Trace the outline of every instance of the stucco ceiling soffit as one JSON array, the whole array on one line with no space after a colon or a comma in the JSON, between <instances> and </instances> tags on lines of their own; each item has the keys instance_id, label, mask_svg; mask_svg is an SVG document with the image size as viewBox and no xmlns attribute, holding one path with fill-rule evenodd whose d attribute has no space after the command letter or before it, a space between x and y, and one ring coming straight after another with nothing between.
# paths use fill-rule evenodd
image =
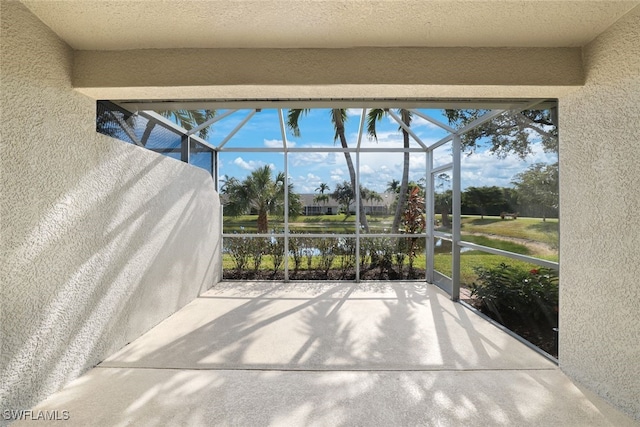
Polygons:
<instances>
[{"instance_id":1,"label":"stucco ceiling soffit","mask_svg":"<svg viewBox=\"0 0 640 427\"><path fill-rule=\"evenodd\" d=\"M167 87L255 85L358 85L367 84L388 85L511 85L578 86L584 83L581 48L484 48L480 49L462 48L357 48L353 49L233 49L157 50L108 52L100 51L78 51L75 56L73 84L76 88L91 87Z\"/></svg>"},{"instance_id":2,"label":"stucco ceiling soffit","mask_svg":"<svg viewBox=\"0 0 640 427\"><path fill-rule=\"evenodd\" d=\"M575 47L587 44L640 2L619 0L539 1L399 0L395 1L249 0L244 1L208 0L147 0L143 1L93 0L59 1L41 0L21 0L27 7L75 50L108 50L186 48L339 48L363 46L398 47Z\"/></svg>"}]
</instances>

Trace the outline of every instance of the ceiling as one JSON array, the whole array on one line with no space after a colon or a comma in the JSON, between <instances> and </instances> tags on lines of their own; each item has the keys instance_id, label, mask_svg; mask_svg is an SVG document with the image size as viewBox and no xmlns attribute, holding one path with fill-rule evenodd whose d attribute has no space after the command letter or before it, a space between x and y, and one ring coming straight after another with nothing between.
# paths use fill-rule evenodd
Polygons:
<instances>
[{"instance_id":1,"label":"ceiling","mask_svg":"<svg viewBox=\"0 0 640 427\"><path fill-rule=\"evenodd\" d=\"M368 46L392 47L575 47L587 44L627 12L639 5L640 1L601 0L597 1L505 0L422 0L416 1L392 0L382 1L360 0L298 0L288 1L266 0L198 0L103 0L20 0L38 17L73 48L79 50L117 50L163 48L340 48Z\"/></svg>"}]
</instances>

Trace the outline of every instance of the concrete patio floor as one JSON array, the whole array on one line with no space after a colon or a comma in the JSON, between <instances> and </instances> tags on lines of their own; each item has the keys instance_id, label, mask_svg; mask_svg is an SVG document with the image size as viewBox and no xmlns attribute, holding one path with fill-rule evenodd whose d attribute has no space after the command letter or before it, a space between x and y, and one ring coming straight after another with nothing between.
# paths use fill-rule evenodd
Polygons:
<instances>
[{"instance_id":1,"label":"concrete patio floor","mask_svg":"<svg viewBox=\"0 0 640 427\"><path fill-rule=\"evenodd\" d=\"M632 426L637 424L589 392L572 383L556 365L469 310L453 302L436 287L420 283L353 283L221 283L42 403L32 410L68 410L70 419L62 425L95 426L227 425L232 426L341 426L468 425L597 426Z\"/></svg>"}]
</instances>

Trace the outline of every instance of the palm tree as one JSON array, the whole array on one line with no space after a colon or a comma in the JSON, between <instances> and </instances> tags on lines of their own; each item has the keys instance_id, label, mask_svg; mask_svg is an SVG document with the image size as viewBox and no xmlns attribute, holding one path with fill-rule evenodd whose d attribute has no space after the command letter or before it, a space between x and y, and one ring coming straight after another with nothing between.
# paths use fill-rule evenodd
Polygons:
<instances>
[{"instance_id":1,"label":"palm tree","mask_svg":"<svg viewBox=\"0 0 640 427\"><path fill-rule=\"evenodd\" d=\"M350 206L354 198L354 194L353 190L351 186L347 181L343 181L343 183L337 183L335 189L330 195L339 203L340 209L345 215L345 221L350 215Z\"/></svg>"},{"instance_id":2,"label":"palm tree","mask_svg":"<svg viewBox=\"0 0 640 427\"><path fill-rule=\"evenodd\" d=\"M171 120L188 131L204 123L214 117L217 111L213 110L186 110L166 110L156 111L162 116ZM140 140L142 145L145 146L156 124L156 120L149 120L146 125L144 132ZM201 138L206 139L209 131L209 125L199 131L198 134Z\"/></svg>"},{"instance_id":3,"label":"palm tree","mask_svg":"<svg viewBox=\"0 0 640 427\"><path fill-rule=\"evenodd\" d=\"M219 190L222 194L226 193L226 189L230 186L236 185L238 183L238 179L234 177L229 177L226 173L220 181L221 183Z\"/></svg>"},{"instance_id":4,"label":"palm tree","mask_svg":"<svg viewBox=\"0 0 640 427\"><path fill-rule=\"evenodd\" d=\"M326 205L326 204L329 200L329 195L324 194L326 190L327 191L331 189L330 188L328 184L324 183L320 183L319 187L315 189L315 191L320 193L313 197L313 199L315 203L317 203L321 202Z\"/></svg>"},{"instance_id":5,"label":"palm tree","mask_svg":"<svg viewBox=\"0 0 640 427\"><path fill-rule=\"evenodd\" d=\"M286 179L284 173L278 173L274 181L271 168L267 165L253 171L248 177L241 181L234 179L227 179L222 191L228 198L225 208L225 212L233 216L250 213L253 209L258 212L257 227L258 233L266 233L268 229L268 214L284 214L284 191ZM294 217L299 214L301 204L298 195L293 192L293 185L289 183L289 214Z\"/></svg>"},{"instance_id":6,"label":"palm tree","mask_svg":"<svg viewBox=\"0 0 640 427\"><path fill-rule=\"evenodd\" d=\"M388 182L386 191L389 192L396 193L396 195L399 191L400 187L400 181L393 179L393 180Z\"/></svg>"},{"instance_id":7,"label":"palm tree","mask_svg":"<svg viewBox=\"0 0 640 427\"><path fill-rule=\"evenodd\" d=\"M345 109L331 109L330 113L335 132L334 141L339 139L343 148L348 148L345 132L344 124L348 117ZM287 125L295 137L300 137L299 120L302 115L306 115L310 109L290 109L288 112L288 118ZM349 152L345 150L344 154L351 181L351 188L356 188L356 172ZM360 196L359 204L360 218L360 222L365 232L369 233L369 228L368 223L362 202L362 198Z\"/></svg>"},{"instance_id":8,"label":"palm tree","mask_svg":"<svg viewBox=\"0 0 640 427\"><path fill-rule=\"evenodd\" d=\"M405 151L403 161L403 171L401 183L398 196L398 200L392 226L392 233L398 232L407 198L409 174L410 153ZM367 128L369 136L377 141L376 127L376 123L388 114L388 109L371 109L367 116ZM409 128L412 118L411 111L401 108L398 112L403 123ZM409 149L409 134L403 127L399 127L403 135L403 145L405 149Z\"/></svg>"},{"instance_id":9,"label":"palm tree","mask_svg":"<svg viewBox=\"0 0 640 427\"><path fill-rule=\"evenodd\" d=\"M159 114L174 121L176 123L188 131L211 119L215 116L216 112L215 110L186 110L170 110L158 111ZM208 135L209 127L205 127L198 132L199 136L205 140Z\"/></svg>"},{"instance_id":10,"label":"palm tree","mask_svg":"<svg viewBox=\"0 0 640 427\"><path fill-rule=\"evenodd\" d=\"M381 195L377 192L361 186L360 189L360 193L362 198L371 204L371 202L376 201L381 202L383 199ZM370 206L370 213L373 214L375 210L373 206Z\"/></svg>"},{"instance_id":11,"label":"palm tree","mask_svg":"<svg viewBox=\"0 0 640 427\"><path fill-rule=\"evenodd\" d=\"M326 205L326 204L329 200L329 195L323 194L316 194L318 195L314 196L313 200L315 203L319 203L321 202Z\"/></svg>"},{"instance_id":12,"label":"palm tree","mask_svg":"<svg viewBox=\"0 0 640 427\"><path fill-rule=\"evenodd\" d=\"M319 187L314 190L318 192L323 195L324 195L325 191L331 190L328 184L324 183L320 183Z\"/></svg>"}]
</instances>

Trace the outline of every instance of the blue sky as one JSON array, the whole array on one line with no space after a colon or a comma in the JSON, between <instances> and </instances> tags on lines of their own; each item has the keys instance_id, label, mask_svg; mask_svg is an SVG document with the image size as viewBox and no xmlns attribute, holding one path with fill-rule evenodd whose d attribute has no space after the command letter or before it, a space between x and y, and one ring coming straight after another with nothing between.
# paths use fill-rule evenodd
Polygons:
<instances>
[{"instance_id":1,"label":"blue sky","mask_svg":"<svg viewBox=\"0 0 640 427\"><path fill-rule=\"evenodd\" d=\"M556 162L557 155L543 152L540 143L533 142L533 154L523 161L515 155L500 159L488 152L485 146L470 156L462 155L462 187L475 186L510 186L514 176L536 162ZM336 184L350 179L343 153L289 153L289 175L297 193L312 193L323 182L334 188ZM230 149L240 147L282 147L282 139L277 110L265 109L255 114L224 147ZM385 190L388 182L394 179L400 180L402 172L402 153L360 153L361 184L368 188L381 192ZM339 141L334 143L334 133L328 109L313 109L299 121L301 135L297 138L287 131L288 147L340 147ZM258 167L269 164L277 171L284 171L283 153L221 152L220 157L219 173L221 180L225 174L242 179ZM362 140L361 147L402 147L402 135L396 122L389 116L378 123L378 141L371 140L365 135ZM214 124L207 139L214 145L219 145L232 130L246 117L250 110L242 110ZM446 132L422 118L414 116L411 128L428 146L446 136ZM361 109L350 109L345 123L347 140L350 147L356 147ZM411 153L410 179L417 181L424 176L426 158L423 153ZM451 162L451 145L447 144L434 152L435 166ZM442 122L447 123L440 110L419 110L424 113ZM418 147L417 143L412 140L411 147ZM355 165L355 153L351 153Z\"/></svg>"}]
</instances>

